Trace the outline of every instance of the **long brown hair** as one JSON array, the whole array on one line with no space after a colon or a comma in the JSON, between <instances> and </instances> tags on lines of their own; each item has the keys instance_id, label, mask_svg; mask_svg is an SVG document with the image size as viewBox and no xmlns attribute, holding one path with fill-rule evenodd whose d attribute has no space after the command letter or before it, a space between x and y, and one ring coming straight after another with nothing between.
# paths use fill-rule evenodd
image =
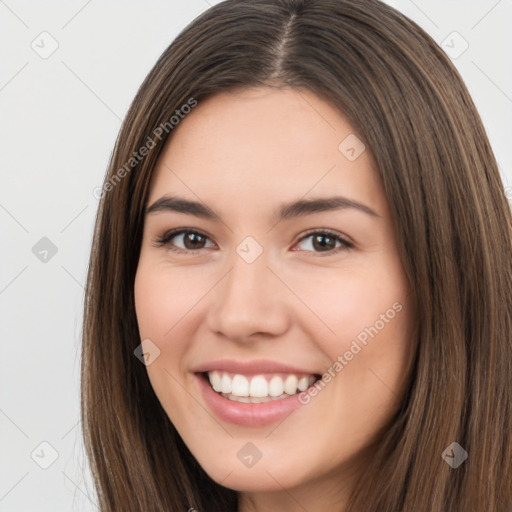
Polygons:
<instances>
[{"instance_id":1,"label":"long brown hair","mask_svg":"<svg viewBox=\"0 0 512 512\"><path fill-rule=\"evenodd\" d=\"M396 228L400 253L417 308L414 363L410 386L391 425L386 428L372 456L371 463L355 487L348 509L355 512L429 511L508 512L512 510L512 444L511 431L512 371L512 221L497 164L476 108L456 68L428 34L402 14L376 0L229 0L210 8L188 25L165 51L142 84L123 123L111 159L97 215L88 276L84 314L82 364L82 419L85 445L102 511L237 511L237 493L212 481L187 449L153 392L144 366L133 354L140 341L134 305L134 281L141 244L145 204L154 166L173 129L172 115L218 92L241 87L266 86L311 90L349 119L376 161ZM467 460L455 469L444 461L441 454L455 441L469 454Z\"/></svg>"}]
</instances>

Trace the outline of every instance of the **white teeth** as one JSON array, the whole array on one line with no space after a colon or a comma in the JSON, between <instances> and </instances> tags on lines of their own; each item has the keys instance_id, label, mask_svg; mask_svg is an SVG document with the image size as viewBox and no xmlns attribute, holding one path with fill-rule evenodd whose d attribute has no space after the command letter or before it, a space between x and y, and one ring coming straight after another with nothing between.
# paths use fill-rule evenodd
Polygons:
<instances>
[{"instance_id":1,"label":"white teeth","mask_svg":"<svg viewBox=\"0 0 512 512\"><path fill-rule=\"evenodd\" d=\"M302 391L306 390L309 386L308 377L306 376L307 377L303 377L298 380L298 388L301 392Z\"/></svg>"},{"instance_id":2,"label":"white teeth","mask_svg":"<svg viewBox=\"0 0 512 512\"><path fill-rule=\"evenodd\" d=\"M278 376L275 376L271 378L269 385L269 395L272 397L276 397L282 395L284 391L284 384L282 378Z\"/></svg>"},{"instance_id":3,"label":"white teeth","mask_svg":"<svg viewBox=\"0 0 512 512\"><path fill-rule=\"evenodd\" d=\"M221 380L221 389L222 393L231 393L232 391L232 382L228 375L224 374L223 373Z\"/></svg>"},{"instance_id":4,"label":"white teeth","mask_svg":"<svg viewBox=\"0 0 512 512\"><path fill-rule=\"evenodd\" d=\"M231 389L231 393L239 397L249 397L249 382L246 377L242 375L237 374L232 378Z\"/></svg>"},{"instance_id":5,"label":"white teeth","mask_svg":"<svg viewBox=\"0 0 512 512\"><path fill-rule=\"evenodd\" d=\"M272 376L269 380L263 375L257 375L250 378L240 374L232 374L217 370L208 372L208 376L211 386L216 392L228 395L227 398L246 403L260 403L274 399L278 399L293 395L300 391L304 391L317 380L313 375L297 377L296 375L290 374L285 377L281 374Z\"/></svg>"},{"instance_id":6,"label":"white teeth","mask_svg":"<svg viewBox=\"0 0 512 512\"><path fill-rule=\"evenodd\" d=\"M259 397L259 398L268 396L269 392L269 384L264 376L257 376L253 377L250 383L249 394L252 397Z\"/></svg>"},{"instance_id":7,"label":"white teeth","mask_svg":"<svg viewBox=\"0 0 512 512\"><path fill-rule=\"evenodd\" d=\"M218 371L212 371L214 372L210 372L209 379L210 377L210 382L213 388L216 392L221 392L222 390L221 379L220 375Z\"/></svg>"},{"instance_id":8,"label":"white teeth","mask_svg":"<svg viewBox=\"0 0 512 512\"><path fill-rule=\"evenodd\" d=\"M285 383L284 384L284 390L287 394L291 395L295 394L297 389L298 381L297 377L294 375L289 375L286 379Z\"/></svg>"},{"instance_id":9,"label":"white teeth","mask_svg":"<svg viewBox=\"0 0 512 512\"><path fill-rule=\"evenodd\" d=\"M252 403L263 403L268 401L271 399L267 396L263 397L250 397L251 404Z\"/></svg>"}]
</instances>

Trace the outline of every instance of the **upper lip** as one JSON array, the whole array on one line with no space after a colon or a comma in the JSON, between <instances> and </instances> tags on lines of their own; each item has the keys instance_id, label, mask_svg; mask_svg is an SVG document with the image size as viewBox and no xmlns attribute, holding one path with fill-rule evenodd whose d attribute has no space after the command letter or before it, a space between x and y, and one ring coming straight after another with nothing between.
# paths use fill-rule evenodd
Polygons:
<instances>
[{"instance_id":1,"label":"upper lip","mask_svg":"<svg viewBox=\"0 0 512 512\"><path fill-rule=\"evenodd\" d=\"M303 375L318 375L317 372L306 370L279 362L270 360L243 360L218 359L195 367L192 371L196 373L202 373L216 370L221 371L244 375L256 375L266 373L286 373Z\"/></svg>"}]
</instances>

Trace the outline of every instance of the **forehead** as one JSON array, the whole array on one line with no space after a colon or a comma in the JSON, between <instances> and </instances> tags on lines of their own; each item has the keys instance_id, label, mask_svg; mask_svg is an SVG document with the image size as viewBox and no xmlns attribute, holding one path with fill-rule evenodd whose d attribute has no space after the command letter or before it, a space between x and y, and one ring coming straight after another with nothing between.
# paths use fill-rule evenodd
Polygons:
<instances>
[{"instance_id":1,"label":"forehead","mask_svg":"<svg viewBox=\"0 0 512 512\"><path fill-rule=\"evenodd\" d=\"M155 168L150 189L149 203L166 193L176 193L196 199L217 201L236 201L248 208L270 202L281 202L287 199L295 199L308 195L326 195L335 192L372 203L377 208L385 208L382 188L369 150L362 150L363 146L348 120L330 105L309 91L288 89L255 88L217 94L202 101L175 128ZM352 146L360 154L354 161L352 152L347 155Z\"/></svg>"}]
</instances>

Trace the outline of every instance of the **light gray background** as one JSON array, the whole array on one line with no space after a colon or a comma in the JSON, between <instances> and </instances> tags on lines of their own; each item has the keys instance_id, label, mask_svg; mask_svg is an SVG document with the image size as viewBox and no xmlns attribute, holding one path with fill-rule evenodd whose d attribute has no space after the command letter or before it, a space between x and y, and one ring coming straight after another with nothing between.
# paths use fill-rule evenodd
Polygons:
<instances>
[{"instance_id":1,"label":"light gray background","mask_svg":"<svg viewBox=\"0 0 512 512\"><path fill-rule=\"evenodd\" d=\"M179 31L210 5L206 0L120 2L89 0L35 2L0 0L0 46L3 50L0 66L0 159L3 185L0 190L0 217L3 246L0 273L1 348L0 371L0 512L98 510L82 445L79 420L80 335L83 293L94 218L98 202L93 193L102 181L120 124L143 78ZM499 163L508 195L512 196L512 58L512 0L388 0L391 4L418 23L452 56L479 109ZM58 248L55 256L37 246L33 247L45 236ZM48 57L53 44L59 47Z\"/></svg>"}]
</instances>

